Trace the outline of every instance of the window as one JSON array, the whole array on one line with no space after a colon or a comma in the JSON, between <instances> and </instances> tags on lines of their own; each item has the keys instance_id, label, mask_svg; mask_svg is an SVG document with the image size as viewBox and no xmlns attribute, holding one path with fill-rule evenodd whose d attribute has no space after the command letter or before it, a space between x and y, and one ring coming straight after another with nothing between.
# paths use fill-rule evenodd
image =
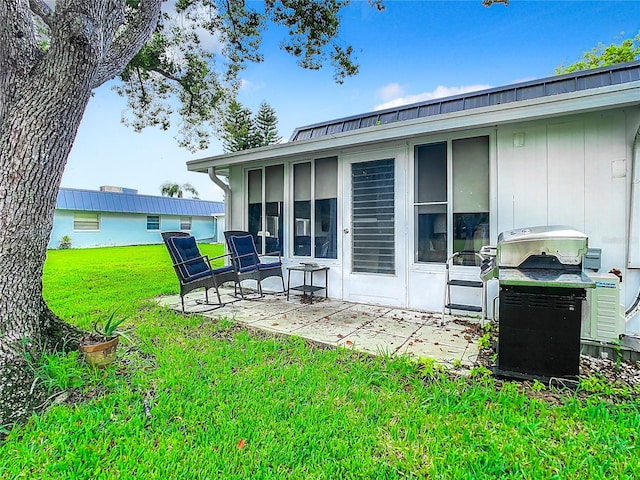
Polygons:
<instances>
[{"instance_id":1,"label":"window","mask_svg":"<svg viewBox=\"0 0 640 480\"><path fill-rule=\"evenodd\" d=\"M414 202L416 262L445 262L449 252L476 252L489 241L489 141L487 136L477 137L417 146L415 150L415 198ZM448 187L449 172L451 172L451 193ZM450 221L453 235L450 242Z\"/></svg>"},{"instance_id":2,"label":"window","mask_svg":"<svg viewBox=\"0 0 640 480\"><path fill-rule=\"evenodd\" d=\"M329 157L293 165L294 197L293 254L299 256L311 256L317 258L337 258L337 157Z\"/></svg>"},{"instance_id":3,"label":"window","mask_svg":"<svg viewBox=\"0 0 640 480\"><path fill-rule=\"evenodd\" d=\"M352 164L351 169L352 201L352 272L364 272L386 274L395 274L395 196L394 192L395 176L395 159L385 159Z\"/></svg>"},{"instance_id":4,"label":"window","mask_svg":"<svg viewBox=\"0 0 640 480\"><path fill-rule=\"evenodd\" d=\"M147 230L159 230L160 228L160 216L156 215L148 215L147 218Z\"/></svg>"},{"instance_id":5,"label":"window","mask_svg":"<svg viewBox=\"0 0 640 480\"><path fill-rule=\"evenodd\" d=\"M84 212L76 212L74 215L74 230L81 231L100 231L100 213Z\"/></svg>"},{"instance_id":6,"label":"window","mask_svg":"<svg viewBox=\"0 0 640 480\"><path fill-rule=\"evenodd\" d=\"M284 195L284 165L276 165L248 171L248 230L253 236L258 252L267 254L278 252L283 253L283 240L282 236Z\"/></svg>"},{"instance_id":7,"label":"window","mask_svg":"<svg viewBox=\"0 0 640 480\"><path fill-rule=\"evenodd\" d=\"M488 137L478 137L452 141L453 165L453 252L478 252L481 247L489 243L489 154Z\"/></svg>"},{"instance_id":8,"label":"window","mask_svg":"<svg viewBox=\"0 0 640 480\"><path fill-rule=\"evenodd\" d=\"M305 256L311 256L311 237L312 239L311 224L312 217L311 212L311 162L307 162L293 165L294 173L294 244L293 242L294 255Z\"/></svg>"},{"instance_id":9,"label":"window","mask_svg":"<svg viewBox=\"0 0 640 480\"><path fill-rule=\"evenodd\" d=\"M192 217L180 217L180 230L191 230L192 226Z\"/></svg>"},{"instance_id":10,"label":"window","mask_svg":"<svg viewBox=\"0 0 640 480\"><path fill-rule=\"evenodd\" d=\"M418 146L415 150L415 201L416 261L421 262L445 262L447 254L447 143L437 143L435 144Z\"/></svg>"}]
</instances>

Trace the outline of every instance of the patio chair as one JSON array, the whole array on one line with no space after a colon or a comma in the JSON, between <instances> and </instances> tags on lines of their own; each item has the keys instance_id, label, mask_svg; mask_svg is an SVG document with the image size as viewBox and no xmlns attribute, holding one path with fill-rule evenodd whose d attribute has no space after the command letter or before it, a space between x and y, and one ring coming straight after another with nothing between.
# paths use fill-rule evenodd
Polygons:
<instances>
[{"instance_id":1,"label":"patio chair","mask_svg":"<svg viewBox=\"0 0 640 480\"><path fill-rule=\"evenodd\" d=\"M265 256L277 256L279 261L267 263L261 261L252 235L245 231L225 231L224 233L226 242L230 253L232 262L239 281L240 294L244 299L244 293L242 287L242 281L247 280L255 280L257 284L257 289L260 297L264 296L261 283L265 279L271 277L280 277L282 284L282 291L284 292L285 288L282 270L281 256L280 252L269 252Z\"/></svg>"},{"instance_id":2,"label":"patio chair","mask_svg":"<svg viewBox=\"0 0 640 480\"><path fill-rule=\"evenodd\" d=\"M232 265L215 268L211 267L211 261L225 256L210 258L200 253L194 237L184 232L162 232L161 235L170 255L174 269L178 277L180 285L180 294L183 314L185 312L184 303L184 295L198 288L205 288L205 302L198 302L209 305L208 289L214 288L219 302L214 308L224 307L220 296L219 287L228 282L234 282L234 289L238 284L238 277Z\"/></svg>"}]
</instances>

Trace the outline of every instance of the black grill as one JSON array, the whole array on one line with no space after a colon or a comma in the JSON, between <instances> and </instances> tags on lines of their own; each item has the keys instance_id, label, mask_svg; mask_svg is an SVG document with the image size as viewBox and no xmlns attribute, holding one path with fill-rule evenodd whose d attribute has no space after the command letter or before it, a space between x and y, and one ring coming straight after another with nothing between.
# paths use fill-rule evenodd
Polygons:
<instances>
[{"instance_id":1,"label":"black grill","mask_svg":"<svg viewBox=\"0 0 640 480\"><path fill-rule=\"evenodd\" d=\"M586 300L586 289L594 284L582 273L582 255L586 252L587 242L586 236L567 227L534 227L520 231L509 232L500 235L498 244L499 314L498 355L495 373L502 376L524 379L537 379L546 382L553 378L574 379L579 373L580 343L580 331L583 304Z\"/></svg>"},{"instance_id":2,"label":"black grill","mask_svg":"<svg viewBox=\"0 0 640 480\"><path fill-rule=\"evenodd\" d=\"M500 293L500 313L497 373L505 376L528 379L533 378L546 380L553 377L570 378L577 376L579 372L580 330L582 303L585 297L585 290L577 289L569 293L561 289L537 289L545 292L533 292L529 289L520 287L503 287Z\"/></svg>"}]
</instances>

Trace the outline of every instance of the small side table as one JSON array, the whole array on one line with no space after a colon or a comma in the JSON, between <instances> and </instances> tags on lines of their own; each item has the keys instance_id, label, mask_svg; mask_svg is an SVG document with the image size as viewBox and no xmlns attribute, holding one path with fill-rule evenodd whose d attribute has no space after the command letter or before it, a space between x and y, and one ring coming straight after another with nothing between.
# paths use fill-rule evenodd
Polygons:
<instances>
[{"instance_id":1,"label":"small side table","mask_svg":"<svg viewBox=\"0 0 640 480\"><path fill-rule=\"evenodd\" d=\"M289 300L291 290L302 291L304 296L309 294L310 303L312 304L314 292L324 289L325 291L325 299L328 298L328 294L327 290L328 286L328 275L329 267L315 264L301 264L287 267L288 272L287 295L287 300ZM292 271L299 271L303 272L303 283L304 284L292 287L290 286L291 274ZM324 271L325 275L325 279L324 286L314 285L313 281L314 273ZM307 284L307 272L311 283Z\"/></svg>"}]
</instances>

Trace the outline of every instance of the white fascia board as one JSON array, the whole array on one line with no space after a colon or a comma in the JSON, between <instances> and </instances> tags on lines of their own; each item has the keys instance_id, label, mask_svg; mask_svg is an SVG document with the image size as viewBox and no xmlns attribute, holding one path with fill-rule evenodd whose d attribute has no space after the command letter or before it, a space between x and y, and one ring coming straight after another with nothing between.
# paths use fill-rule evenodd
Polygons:
<instances>
[{"instance_id":1,"label":"white fascia board","mask_svg":"<svg viewBox=\"0 0 640 480\"><path fill-rule=\"evenodd\" d=\"M482 107L450 113L397 122L329 135L318 138L278 144L270 146L188 161L187 166L188 171L207 172L208 167L224 167L256 161L264 161L284 159L289 157L320 153L332 150L403 139L419 135L483 127L513 122L539 119L632 105L640 105L640 81L542 97L524 101L510 102L494 106Z\"/></svg>"}]
</instances>

